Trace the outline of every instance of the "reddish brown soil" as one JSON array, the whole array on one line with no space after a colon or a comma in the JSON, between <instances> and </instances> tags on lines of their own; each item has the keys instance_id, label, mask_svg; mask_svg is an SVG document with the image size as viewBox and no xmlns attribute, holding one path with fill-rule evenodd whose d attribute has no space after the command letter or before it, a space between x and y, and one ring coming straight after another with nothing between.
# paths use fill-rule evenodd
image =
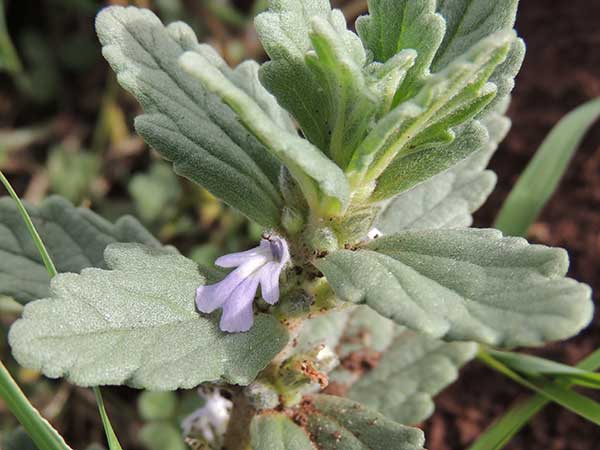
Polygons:
<instances>
[{"instance_id":1,"label":"reddish brown soil","mask_svg":"<svg viewBox=\"0 0 600 450\"><path fill-rule=\"evenodd\" d=\"M528 52L523 69L518 80L509 114L514 124L511 133L490 164L500 177L498 188L476 219L478 226L489 226L508 192L544 137L555 123L570 110L588 99L600 96L600 0L522 0L517 28L528 44ZM574 160L558 192L531 231L530 238L541 243L564 247L571 253L571 276L592 285L596 302L600 291L600 127L596 127L587 138ZM477 363L472 363L463 372L462 379L437 398L437 412L425 425L429 450L458 450L466 448L497 417L526 395L526 391ZM557 406L549 406L505 448L513 450L600 450L600 428ZM541 355L570 363L576 363L600 345L600 321L597 313L595 322L582 334L566 343L551 345L539 351Z\"/></svg>"}]
</instances>

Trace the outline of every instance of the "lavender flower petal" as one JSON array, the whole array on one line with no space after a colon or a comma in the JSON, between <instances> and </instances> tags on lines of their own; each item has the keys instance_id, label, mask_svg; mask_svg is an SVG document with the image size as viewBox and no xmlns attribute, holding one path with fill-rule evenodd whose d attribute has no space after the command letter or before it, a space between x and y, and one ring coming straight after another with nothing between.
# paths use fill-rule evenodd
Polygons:
<instances>
[{"instance_id":1,"label":"lavender flower petal","mask_svg":"<svg viewBox=\"0 0 600 450\"><path fill-rule=\"evenodd\" d=\"M276 304L280 298L279 280L281 272L290 259L289 249L285 240L277 236L261 240L259 247L247 251L223 256L217 260L216 264L222 267L238 267L221 281L212 285L198 287L196 294L196 302L199 312L210 313L219 308L223 309L220 324L221 330L229 332L241 332L248 331L253 324L253 301L260 283L263 297L268 304Z\"/></svg>"},{"instance_id":2,"label":"lavender flower petal","mask_svg":"<svg viewBox=\"0 0 600 450\"><path fill-rule=\"evenodd\" d=\"M249 276L250 276L263 266L266 259L261 256L247 261L229 274L221 281L213 285L201 286L196 290L196 303L198 310L204 313L210 313L223 306L236 288Z\"/></svg>"},{"instance_id":3,"label":"lavender flower petal","mask_svg":"<svg viewBox=\"0 0 600 450\"><path fill-rule=\"evenodd\" d=\"M282 268L280 263L276 262L270 262L263 267L259 272L262 297L268 303L272 305L276 304L279 300L280 293L279 288L279 279Z\"/></svg>"},{"instance_id":4,"label":"lavender flower petal","mask_svg":"<svg viewBox=\"0 0 600 450\"><path fill-rule=\"evenodd\" d=\"M265 248L261 245L260 247L255 248L242 252L234 253L222 256L218 258L215 262L216 265L224 268L228 268L237 267L251 260L259 257L266 259L270 258L271 253L269 248Z\"/></svg>"},{"instance_id":5,"label":"lavender flower petal","mask_svg":"<svg viewBox=\"0 0 600 450\"><path fill-rule=\"evenodd\" d=\"M253 301L258 287L259 279L257 276L250 276L244 280L237 286L223 306L223 312L220 323L221 330L229 332L243 332L247 331L252 327L254 318L253 313Z\"/></svg>"}]
</instances>

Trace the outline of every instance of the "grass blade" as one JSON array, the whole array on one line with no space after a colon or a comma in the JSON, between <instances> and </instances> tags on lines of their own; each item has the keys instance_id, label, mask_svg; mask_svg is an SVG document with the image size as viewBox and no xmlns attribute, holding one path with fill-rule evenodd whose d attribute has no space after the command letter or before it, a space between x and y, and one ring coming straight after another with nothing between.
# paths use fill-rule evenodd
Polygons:
<instances>
[{"instance_id":1,"label":"grass blade","mask_svg":"<svg viewBox=\"0 0 600 450\"><path fill-rule=\"evenodd\" d=\"M528 423L531 418L545 407L551 401L544 395L538 394L515 406L505 413L500 419L481 435L475 443L468 448L468 450L500 450ZM576 366L577 368L589 371L594 371L600 369L600 349L598 349ZM569 384L563 387L568 388Z\"/></svg>"},{"instance_id":2,"label":"grass blade","mask_svg":"<svg viewBox=\"0 0 600 450\"><path fill-rule=\"evenodd\" d=\"M48 273L51 278L57 275L57 271L51 258L25 207L8 180L0 170L0 180L7 190L15 202L20 213L43 261ZM122 450L105 410L99 386L93 388L95 394L110 450ZM21 393L24 399L30 406L29 410L25 409L24 411L30 414L37 414L39 419L33 420L36 418L26 416L23 418L39 425L40 418L52 432L56 434L64 444L62 438L39 414L29 403L25 396ZM18 415L17 418L37 444L32 433L39 431L37 429L29 430ZM2 377L0 381L8 383L10 376L7 371ZM10 394L14 389L8 384L6 386L6 395ZM47 449L68 448L65 443L65 447L43 447L43 450ZM0 393L4 399L4 386L0 386ZM8 379L5 378L7 374ZM15 382L15 386L18 388Z\"/></svg>"},{"instance_id":3,"label":"grass blade","mask_svg":"<svg viewBox=\"0 0 600 450\"><path fill-rule=\"evenodd\" d=\"M0 362L0 396L14 415L24 428L33 441L40 450L71 450L57 431L52 426L33 406L19 387L2 362Z\"/></svg>"},{"instance_id":4,"label":"grass blade","mask_svg":"<svg viewBox=\"0 0 600 450\"><path fill-rule=\"evenodd\" d=\"M101 388L95 387L94 392L103 424L109 447L110 450L123 450L114 431L111 424L107 414L105 408L103 400L100 389Z\"/></svg>"},{"instance_id":5,"label":"grass blade","mask_svg":"<svg viewBox=\"0 0 600 450\"><path fill-rule=\"evenodd\" d=\"M33 240L46 268L49 275L52 278L57 275L57 271L51 258L40 236L23 204L18 196L3 173L0 170L0 180L8 192L15 202L20 213Z\"/></svg>"},{"instance_id":6,"label":"grass blade","mask_svg":"<svg viewBox=\"0 0 600 450\"><path fill-rule=\"evenodd\" d=\"M600 99L595 99L584 104L567 115L557 124L546 138L511 192L504 204L496 220L495 226L506 234L513 236L525 236L529 228L538 216L557 188L575 151L580 144L587 131L600 116Z\"/></svg>"},{"instance_id":7,"label":"grass blade","mask_svg":"<svg viewBox=\"0 0 600 450\"><path fill-rule=\"evenodd\" d=\"M546 375L551 375L557 381L565 381L572 384L595 389L600 389L600 373L596 373L584 370L580 368L558 363L553 361L538 357L525 354L492 350L488 350L488 353L496 359L517 372L531 376Z\"/></svg>"}]
</instances>

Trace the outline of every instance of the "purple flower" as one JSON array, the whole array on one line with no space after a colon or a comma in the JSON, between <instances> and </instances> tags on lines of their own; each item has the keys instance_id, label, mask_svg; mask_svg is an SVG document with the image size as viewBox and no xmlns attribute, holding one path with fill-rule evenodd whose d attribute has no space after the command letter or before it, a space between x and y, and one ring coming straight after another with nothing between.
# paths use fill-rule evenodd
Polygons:
<instances>
[{"instance_id":1,"label":"purple flower","mask_svg":"<svg viewBox=\"0 0 600 450\"><path fill-rule=\"evenodd\" d=\"M221 330L229 332L242 332L247 331L253 326L253 301L260 283L262 296L265 301L272 305L279 301L279 278L282 270L290 259L288 246L285 240L279 237L274 236L267 239L262 239L259 246L244 252L226 255L217 259L215 265L226 268L237 267L221 281L212 285L200 286L196 292L196 305L200 312L210 313L219 308L223 309L220 324Z\"/></svg>"}]
</instances>

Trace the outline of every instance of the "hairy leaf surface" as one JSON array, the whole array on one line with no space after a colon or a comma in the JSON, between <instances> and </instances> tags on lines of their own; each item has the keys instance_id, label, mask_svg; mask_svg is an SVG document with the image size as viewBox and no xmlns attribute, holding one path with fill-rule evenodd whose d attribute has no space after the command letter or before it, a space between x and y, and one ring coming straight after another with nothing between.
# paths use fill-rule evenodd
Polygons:
<instances>
[{"instance_id":1,"label":"hairy leaf surface","mask_svg":"<svg viewBox=\"0 0 600 450\"><path fill-rule=\"evenodd\" d=\"M440 230L408 231L377 239L359 251L340 250L316 261L316 265L325 275L340 299L355 303L365 303L384 316L415 330L452 340L470 340L500 346L536 345L573 336L589 323L593 309L588 286L565 277L568 266L568 256L564 250L529 244L523 239L504 237L497 230L466 229L462 230Z\"/></svg>"},{"instance_id":2,"label":"hairy leaf surface","mask_svg":"<svg viewBox=\"0 0 600 450\"><path fill-rule=\"evenodd\" d=\"M77 208L61 197L53 196L45 200L38 206L26 204L26 208L58 271L79 273L83 269L89 267L105 268L104 251L109 244L117 242L136 242L155 247L160 247L160 243L134 218L130 216L122 217L113 224L85 208ZM22 303L48 296L50 291L50 279L39 253L13 200L9 198L1 198L0 203L0 294L10 296Z\"/></svg>"},{"instance_id":3,"label":"hairy leaf surface","mask_svg":"<svg viewBox=\"0 0 600 450\"><path fill-rule=\"evenodd\" d=\"M251 424L251 441L253 450L316 450L316 447L311 442L307 433L287 416L279 413L268 413L264 414L260 414L254 417Z\"/></svg>"},{"instance_id":4,"label":"hairy leaf surface","mask_svg":"<svg viewBox=\"0 0 600 450\"><path fill-rule=\"evenodd\" d=\"M291 133L272 122L259 106L246 92L235 85L226 75L226 65L211 48L205 47L202 52L185 52L180 59L180 63L187 72L199 79L206 88L220 97L237 113L240 119L265 146L265 148L283 163L298 183L310 205L318 212L335 215L344 210L349 200L349 189L347 181L341 169L306 139L299 137L295 131Z\"/></svg>"},{"instance_id":5,"label":"hairy leaf surface","mask_svg":"<svg viewBox=\"0 0 600 450\"><path fill-rule=\"evenodd\" d=\"M306 62L313 72L321 89L326 96L327 122L321 126L328 130L325 151L342 168L346 167L354 151L367 133L372 118L377 110L377 96L371 91L363 70L366 60L364 52L349 48L345 21L339 11L333 11L329 20L317 16L312 19L310 36L314 50L306 55Z\"/></svg>"},{"instance_id":6,"label":"hairy leaf surface","mask_svg":"<svg viewBox=\"0 0 600 450\"><path fill-rule=\"evenodd\" d=\"M495 67L503 61L514 37L513 33L503 33L489 38L481 42L442 72L430 77L417 96L394 109L379 122L355 153L347 171L355 183L377 180L377 187L374 195L377 200L388 198L434 174L406 170L414 158L432 157L438 167L448 168L457 162L441 145L451 143L455 137L452 128L465 123L482 109L496 95L495 85L486 82Z\"/></svg>"},{"instance_id":7,"label":"hairy leaf surface","mask_svg":"<svg viewBox=\"0 0 600 450\"><path fill-rule=\"evenodd\" d=\"M432 67L434 72L440 70L462 54L477 42L498 31L512 29L515 23L517 8L519 0L492 1L488 0L437 0L437 11L444 18L446 25L446 31L442 42L435 56Z\"/></svg>"},{"instance_id":8,"label":"hairy leaf surface","mask_svg":"<svg viewBox=\"0 0 600 450\"><path fill-rule=\"evenodd\" d=\"M363 88L364 80L361 70L367 60L359 37L347 29L343 14L338 10L332 11L328 0L271 0L269 10L257 16L255 23L261 41L271 59L261 67L261 80L270 92L274 94L282 105L294 115L307 139L322 151L333 154L336 161L345 159L339 154L345 150L342 146L344 142L356 143L369 119L372 101L367 90Z\"/></svg>"},{"instance_id":9,"label":"hairy leaf surface","mask_svg":"<svg viewBox=\"0 0 600 450\"><path fill-rule=\"evenodd\" d=\"M369 0L369 15L361 17L357 20L356 27L367 49L371 51L375 61L384 63L394 57L398 52L408 49L417 50L417 60L402 83L397 89L396 104L406 100L415 94L427 75L434 56L444 36L445 24L441 16L435 12L436 0Z\"/></svg>"},{"instance_id":10,"label":"hairy leaf surface","mask_svg":"<svg viewBox=\"0 0 600 450\"><path fill-rule=\"evenodd\" d=\"M191 28L179 21L166 28L151 11L134 8L110 7L101 11L96 20L96 28L103 47L103 54L117 74L118 82L136 97L144 109L144 114L136 119L136 129L148 143L174 164L175 172L198 183L263 226L278 226L281 197L276 186L280 165L254 136L245 129L231 109L214 96L208 94L198 82L179 67L178 59L185 51L201 49ZM259 96L264 99L267 92L259 92Z\"/></svg>"},{"instance_id":11,"label":"hairy leaf surface","mask_svg":"<svg viewBox=\"0 0 600 450\"><path fill-rule=\"evenodd\" d=\"M455 143L459 149L463 144L468 148L481 148L451 168L400 194L386 204L374 225L385 234L389 234L408 229L433 229L470 227L473 221L471 214L482 205L494 188L497 176L491 171L485 169L492 155L510 127L510 121L504 117L497 114L490 114L489 119L482 123L490 133L460 134Z\"/></svg>"},{"instance_id":12,"label":"hairy leaf surface","mask_svg":"<svg viewBox=\"0 0 600 450\"><path fill-rule=\"evenodd\" d=\"M339 397L324 395L315 395L306 399L311 406L307 415L307 428L317 447L322 450L362 450L366 449L377 450L422 450L424 445L424 438L421 430L401 425L353 401Z\"/></svg>"},{"instance_id":13,"label":"hairy leaf surface","mask_svg":"<svg viewBox=\"0 0 600 450\"><path fill-rule=\"evenodd\" d=\"M478 346L473 343L449 343L407 330L399 334L374 369L368 372L354 384L348 393L348 398L360 402L401 424L416 424L428 418L434 410L433 396L457 379L459 368L475 356Z\"/></svg>"},{"instance_id":14,"label":"hairy leaf surface","mask_svg":"<svg viewBox=\"0 0 600 450\"><path fill-rule=\"evenodd\" d=\"M26 306L22 318L11 327L9 339L14 356L22 366L38 370L51 378L66 377L73 383L84 386L123 384L155 390L171 390L179 388L191 388L203 382L220 381L237 384L249 384L287 342L287 332L273 317L259 314L250 333L225 334L219 330L217 317L201 315L195 309L195 290L207 280L194 262L174 253L134 244L113 244L106 249L105 258L110 270L92 268L83 270L81 274L61 274L54 278L51 285L52 297L30 303Z\"/></svg>"}]
</instances>

